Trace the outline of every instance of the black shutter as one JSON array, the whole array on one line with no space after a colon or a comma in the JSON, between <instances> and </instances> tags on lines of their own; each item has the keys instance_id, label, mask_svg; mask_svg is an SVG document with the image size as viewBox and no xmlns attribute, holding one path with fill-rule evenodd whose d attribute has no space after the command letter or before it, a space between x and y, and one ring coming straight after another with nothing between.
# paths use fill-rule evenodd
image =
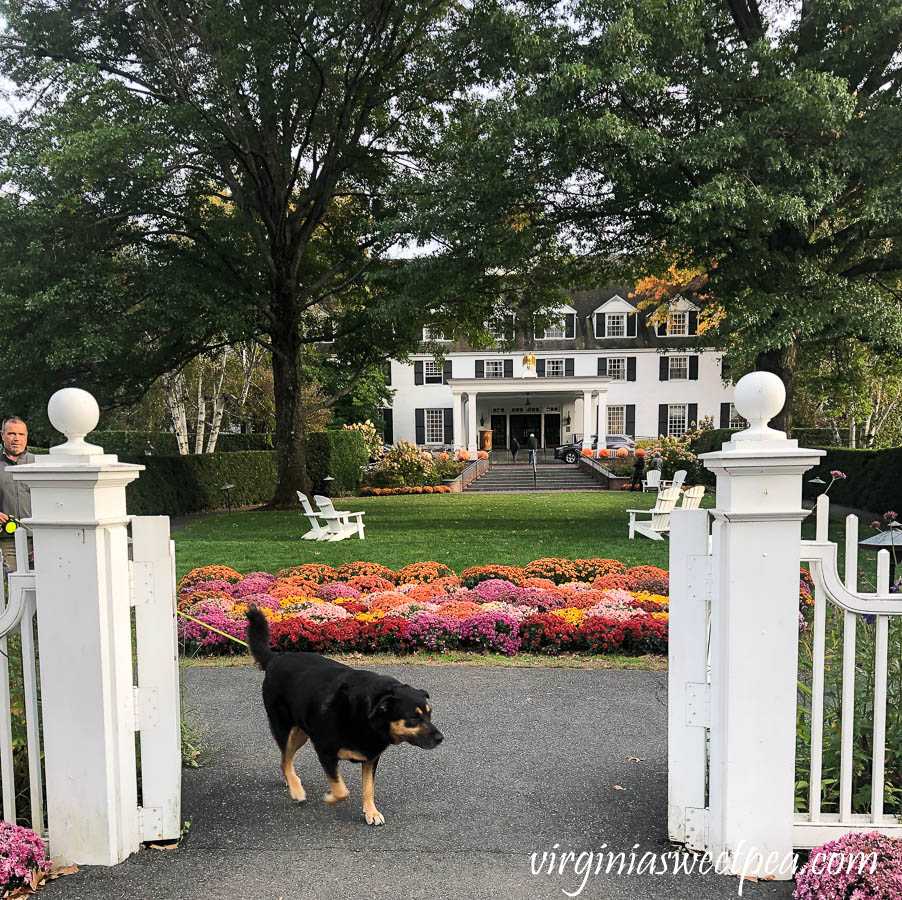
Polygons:
<instances>
[{"instance_id":1,"label":"black shutter","mask_svg":"<svg viewBox=\"0 0 902 900\"><path fill-rule=\"evenodd\" d=\"M387 361L385 364L384 372L387 386L392 384L392 368L391 361Z\"/></svg>"},{"instance_id":2,"label":"black shutter","mask_svg":"<svg viewBox=\"0 0 902 900\"><path fill-rule=\"evenodd\" d=\"M503 362L503 378L513 378L513 359L505 359Z\"/></svg>"},{"instance_id":3,"label":"black shutter","mask_svg":"<svg viewBox=\"0 0 902 900\"><path fill-rule=\"evenodd\" d=\"M698 311L689 311L688 318L688 334L694 336L698 334Z\"/></svg>"},{"instance_id":4,"label":"black shutter","mask_svg":"<svg viewBox=\"0 0 902 900\"><path fill-rule=\"evenodd\" d=\"M601 338L605 337L606 323L605 313L598 313L595 317L596 322L595 327L595 334L596 338Z\"/></svg>"},{"instance_id":5,"label":"black shutter","mask_svg":"<svg viewBox=\"0 0 902 900\"><path fill-rule=\"evenodd\" d=\"M421 445L425 444L425 409L419 408L415 408L415 442L417 445Z\"/></svg>"},{"instance_id":6,"label":"black shutter","mask_svg":"<svg viewBox=\"0 0 902 900\"><path fill-rule=\"evenodd\" d=\"M665 381L669 380L669 358L665 356L661 356L659 359L659 381Z\"/></svg>"},{"instance_id":7,"label":"black shutter","mask_svg":"<svg viewBox=\"0 0 902 900\"><path fill-rule=\"evenodd\" d=\"M690 428L692 427L691 423L695 423L698 424L698 404L688 404L688 424Z\"/></svg>"},{"instance_id":8,"label":"black shutter","mask_svg":"<svg viewBox=\"0 0 902 900\"><path fill-rule=\"evenodd\" d=\"M443 363L443 368L442 375L444 384L447 384L449 380L452 376L452 362L450 359L446 359Z\"/></svg>"},{"instance_id":9,"label":"black shutter","mask_svg":"<svg viewBox=\"0 0 902 900\"><path fill-rule=\"evenodd\" d=\"M545 377L545 359L537 359L536 364L536 371L537 377Z\"/></svg>"},{"instance_id":10,"label":"black shutter","mask_svg":"<svg viewBox=\"0 0 902 900\"><path fill-rule=\"evenodd\" d=\"M602 377L607 376L607 358L603 357L598 357L597 362L597 375Z\"/></svg>"},{"instance_id":11,"label":"black shutter","mask_svg":"<svg viewBox=\"0 0 902 900\"><path fill-rule=\"evenodd\" d=\"M444 443L448 445L454 445L453 420L453 407L448 407L443 410L444 422Z\"/></svg>"},{"instance_id":12,"label":"black shutter","mask_svg":"<svg viewBox=\"0 0 902 900\"><path fill-rule=\"evenodd\" d=\"M693 355L689 357L688 364L688 370L689 380L698 380L699 366L699 360L698 356Z\"/></svg>"},{"instance_id":13,"label":"black shutter","mask_svg":"<svg viewBox=\"0 0 902 900\"><path fill-rule=\"evenodd\" d=\"M565 361L565 377L570 377L574 376L575 367L573 358L566 358Z\"/></svg>"},{"instance_id":14,"label":"black shutter","mask_svg":"<svg viewBox=\"0 0 902 900\"><path fill-rule=\"evenodd\" d=\"M423 361L414 361L414 381L415 385L424 385L424 366Z\"/></svg>"},{"instance_id":15,"label":"black shutter","mask_svg":"<svg viewBox=\"0 0 902 900\"><path fill-rule=\"evenodd\" d=\"M630 438L635 439L635 434L636 430L635 425L635 404L627 404L625 408L625 425L626 433Z\"/></svg>"},{"instance_id":16,"label":"black shutter","mask_svg":"<svg viewBox=\"0 0 902 900\"><path fill-rule=\"evenodd\" d=\"M667 337L667 322L658 323L656 327L656 332L658 337Z\"/></svg>"},{"instance_id":17,"label":"black shutter","mask_svg":"<svg viewBox=\"0 0 902 900\"><path fill-rule=\"evenodd\" d=\"M635 382L637 380L636 369L636 357L627 357L627 381Z\"/></svg>"},{"instance_id":18,"label":"black shutter","mask_svg":"<svg viewBox=\"0 0 902 900\"><path fill-rule=\"evenodd\" d=\"M720 422L719 427L722 429L726 429L730 427L730 423L731 403L725 402L720 404Z\"/></svg>"},{"instance_id":19,"label":"black shutter","mask_svg":"<svg viewBox=\"0 0 902 900\"><path fill-rule=\"evenodd\" d=\"M475 378L484 378L484 360L478 359L475 362Z\"/></svg>"},{"instance_id":20,"label":"black shutter","mask_svg":"<svg viewBox=\"0 0 902 900\"><path fill-rule=\"evenodd\" d=\"M390 409L383 409L383 442L387 444L393 444L393 410L389 408Z\"/></svg>"},{"instance_id":21,"label":"black shutter","mask_svg":"<svg viewBox=\"0 0 902 900\"><path fill-rule=\"evenodd\" d=\"M659 404L658 431L659 436L663 436L666 437L668 433L668 404Z\"/></svg>"},{"instance_id":22,"label":"black shutter","mask_svg":"<svg viewBox=\"0 0 902 900\"><path fill-rule=\"evenodd\" d=\"M565 338L575 338L575 313L567 313L565 316Z\"/></svg>"},{"instance_id":23,"label":"black shutter","mask_svg":"<svg viewBox=\"0 0 902 900\"><path fill-rule=\"evenodd\" d=\"M633 313L627 314L626 321L626 337L637 337L637 314Z\"/></svg>"}]
</instances>

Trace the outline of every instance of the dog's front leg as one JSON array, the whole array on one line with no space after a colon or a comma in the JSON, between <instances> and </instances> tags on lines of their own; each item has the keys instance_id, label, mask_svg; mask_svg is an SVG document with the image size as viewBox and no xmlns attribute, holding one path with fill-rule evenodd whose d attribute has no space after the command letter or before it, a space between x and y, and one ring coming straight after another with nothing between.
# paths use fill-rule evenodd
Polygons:
<instances>
[{"instance_id":1,"label":"dog's front leg","mask_svg":"<svg viewBox=\"0 0 902 900\"><path fill-rule=\"evenodd\" d=\"M385 821L384 817L375 806L374 797L375 775L379 757L373 760L362 763L362 805L367 825L383 825Z\"/></svg>"},{"instance_id":2,"label":"dog's front leg","mask_svg":"<svg viewBox=\"0 0 902 900\"><path fill-rule=\"evenodd\" d=\"M335 804L348 799L349 793L338 767L338 758L334 756L326 756L320 755L319 758L327 780L330 790L324 796L324 801L328 804Z\"/></svg>"}]
</instances>

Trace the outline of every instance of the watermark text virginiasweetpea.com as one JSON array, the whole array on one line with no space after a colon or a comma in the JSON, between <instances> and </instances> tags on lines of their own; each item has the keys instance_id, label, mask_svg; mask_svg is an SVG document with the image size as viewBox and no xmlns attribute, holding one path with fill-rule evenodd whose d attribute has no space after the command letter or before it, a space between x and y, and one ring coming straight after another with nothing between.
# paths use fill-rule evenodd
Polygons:
<instances>
[{"instance_id":1,"label":"watermark text virginiasweetpea.com","mask_svg":"<svg viewBox=\"0 0 902 900\"><path fill-rule=\"evenodd\" d=\"M663 852L642 851L638 843L628 850L613 850L605 842L596 850L563 850L557 843L549 850L530 855L530 870L533 877L550 876L561 879L560 891L569 898L581 895L592 877L607 875L628 876L635 875L656 876L705 875L713 874L738 876L738 894L742 897L745 881L793 877L799 866L799 854L787 854L781 857L775 850L766 855L754 847L744 848L745 841L740 841L736 850L713 857L709 852L695 853L679 850ZM817 853L809 859L816 874L838 874L842 872L874 872L878 863L877 853Z\"/></svg>"}]
</instances>

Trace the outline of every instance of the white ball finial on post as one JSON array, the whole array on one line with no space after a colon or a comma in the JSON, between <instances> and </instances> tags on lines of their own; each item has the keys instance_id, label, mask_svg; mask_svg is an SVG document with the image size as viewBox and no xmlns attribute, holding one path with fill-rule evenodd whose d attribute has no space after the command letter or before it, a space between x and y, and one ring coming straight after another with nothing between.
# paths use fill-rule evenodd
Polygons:
<instances>
[{"instance_id":1,"label":"white ball finial on post","mask_svg":"<svg viewBox=\"0 0 902 900\"><path fill-rule=\"evenodd\" d=\"M85 456L102 453L102 448L85 442L84 437L97 427L100 412L96 399L88 392L79 388L69 387L57 391L48 401L48 416L53 427L67 437L66 443L51 448L50 452L54 454L75 455Z\"/></svg>"},{"instance_id":2,"label":"white ball finial on post","mask_svg":"<svg viewBox=\"0 0 902 900\"><path fill-rule=\"evenodd\" d=\"M736 385L734 391L734 404L737 410L749 423L748 428L734 435L733 441L763 441L784 440L786 436L785 432L770 428L768 424L782 409L786 400L786 392L784 384L778 376L770 372L756 371L743 376Z\"/></svg>"}]
</instances>

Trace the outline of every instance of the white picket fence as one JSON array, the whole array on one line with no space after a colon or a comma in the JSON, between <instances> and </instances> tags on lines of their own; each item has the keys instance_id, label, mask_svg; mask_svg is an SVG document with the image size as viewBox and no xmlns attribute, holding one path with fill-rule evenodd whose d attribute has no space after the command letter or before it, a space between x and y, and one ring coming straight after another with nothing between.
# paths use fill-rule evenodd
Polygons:
<instances>
[{"instance_id":1,"label":"white picket fence","mask_svg":"<svg viewBox=\"0 0 902 900\"><path fill-rule=\"evenodd\" d=\"M897 815L884 814L884 805L887 706L890 702L898 706L902 697L888 695L889 626L891 618L902 616L902 596L889 591L890 554L886 549L878 552L876 593L858 591L858 552L859 532L857 516L849 515L845 523L845 581L838 576L838 546L828 539L829 501L823 494L817 501L816 537L814 541L802 541L800 560L808 564L814 585L813 657L811 695L811 733L808 811L795 817L794 837L797 848L811 848L852 831L878 831L902 837L902 826ZM862 615L875 616L874 684L867 686L872 691L873 717L870 770L871 806L869 813L852 813L853 759L853 729L857 678L856 654L858 618ZM841 613L843 620L843 644L841 686L839 812L822 813L822 771L824 738L825 648L828 603Z\"/></svg>"},{"instance_id":2,"label":"white picket fence","mask_svg":"<svg viewBox=\"0 0 902 900\"><path fill-rule=\"evenodd\" d=\"M139 841L174 839L180 835L181 762L180 711L176 619L174 543L170 540L168 517L132 517L129 523L131 534L131 560L129 566L130 604L134 609L136 674L134 723L140 739L140 771L142 803L138 810ZM29 566L26 529L21 526L15 533L18 569L10 574L8 596L0 618L0 782L3 820L16 824L16 795L24 786L15 782L14 771L11 690L17 686L24 694L31 827L47 839L48 831L43 799L44 783L40 729L39 671L39 648L35 640L35 617L40 600L35 587L35 571ZM21 635L22 684L11 684L8 641L12 634Z\"/></svg>"},{"instance_id":3,"label":"white picket fence","mask_svg":"<svg viewBox=\"0 0 902 900\"><path fill-rule=\"evenodd\" d=\"M902 596L889 592L889 551L878 553L876 593L858 591L858 518L847 516L844 553L845 582L838 576L838 545L828 540L829 499L822 495L817 502L816 540L800 542L799 563L807 564L813 581L814 614L811 638L813 649L810 713L810 764L807 771L796 771L796 777L809 784L807 812L794 813L787 806L786 817L792 816L792 845L798 849L811 849L850 832L875 831L902 837L900 816L884 813L884 767L888 702L898 706L902 698L888 694L888 639L890 618L902 616ZM710 821L711 733L722 726L721 718L711 710L712 678L712 643L720 638L712 628L712 604L722 602L714 576L721 524L716 512L675 510L671 533L669 717L669 785L668 828L670 839L698 851L712 850L709 828ZM876 635L873 691L873 725L870 767L871 811L853 813L853 725L857 679L856 654L858 616L875 615ZM841 681L841 748L839 812L822 812L826 644L828 603L844 618ZM799 601L795 592L784 599L792 606ZM796 696L797 684L786 684L785 690Z\"/></svg>"}]
</instances>

